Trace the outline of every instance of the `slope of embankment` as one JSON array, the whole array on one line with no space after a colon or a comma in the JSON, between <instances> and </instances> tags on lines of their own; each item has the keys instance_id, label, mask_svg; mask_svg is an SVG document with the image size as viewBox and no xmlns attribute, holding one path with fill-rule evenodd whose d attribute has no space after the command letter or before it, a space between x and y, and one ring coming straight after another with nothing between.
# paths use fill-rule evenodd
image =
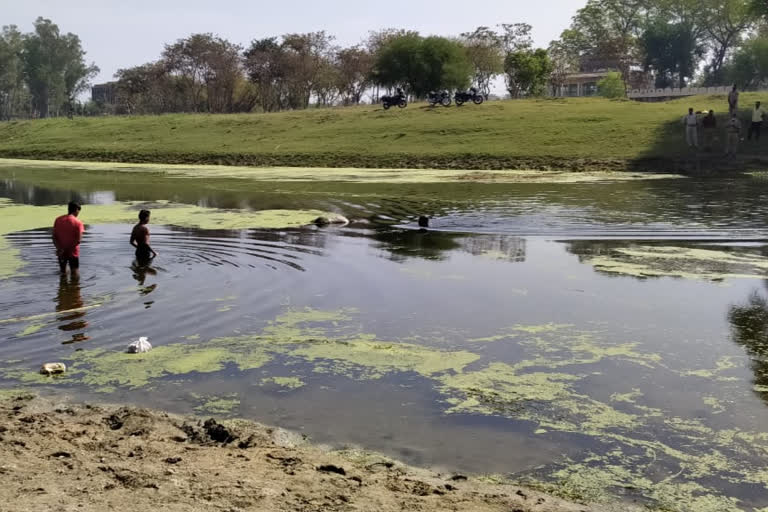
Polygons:
<instances>
[{"instance_id":1,"label":"slope of embankment","mask_svg":"<svg viewBox=\"0 0 768 512\"><path fill-rule=\"evenodd\" d=\"M494 101L478 106L472 105L430 108L423 104L413 104L404 109L383 110L380 106L343 107L262 114L213 115L189 114L12 121L0 123L0 157L64 160L296 167L348 167L371 168L607 170L678 171L696 159L696 164L719 168L766 168L768 150L755 143L744 143L739 161L728 163L721 157L723 140L721 133L712 152L693 155L685 148L681 119L690 105L697 110L716 109L725 123L726 98L717 96L698 96L669 102L645 103L588 98ZM747 108L759 94L743 94L741 104ZM740 114L747 124L748 112Z\"/></svg>"}]
</instances>

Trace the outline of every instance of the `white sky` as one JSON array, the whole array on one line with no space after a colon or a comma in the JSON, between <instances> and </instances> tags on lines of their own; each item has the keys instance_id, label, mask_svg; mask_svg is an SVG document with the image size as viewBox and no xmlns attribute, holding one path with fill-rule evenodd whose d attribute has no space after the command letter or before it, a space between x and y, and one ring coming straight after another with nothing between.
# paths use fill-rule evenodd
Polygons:
<instances>
[{"instance_id":1,"label":"white sky","mask_svg":"<svg viewBox=\"0 0 768 512\"><path fill-rule=\"evenodd\" d=\"M0 25L16 24L23 32L31 31L34 20L39 16L51 19L64 32L73 32L81 38L88 62L94 61L101 70L94 83L110 81L117 69L138 65L158 59L164 44L197 32L211 32L246 47L254 39L289 33L324 30L336 36L338 44L353 45L364 39L370 30L392 27L417 30L426 35L457 35L483 25L491 26L501 23L527 22L532 25L535 45L545 47L567 27L575 11L585 4L586 0L544 0L540 2L519 0L386 0L379 2L343 0L112 0L0 0Z\"/></svg>"}]
</instances>

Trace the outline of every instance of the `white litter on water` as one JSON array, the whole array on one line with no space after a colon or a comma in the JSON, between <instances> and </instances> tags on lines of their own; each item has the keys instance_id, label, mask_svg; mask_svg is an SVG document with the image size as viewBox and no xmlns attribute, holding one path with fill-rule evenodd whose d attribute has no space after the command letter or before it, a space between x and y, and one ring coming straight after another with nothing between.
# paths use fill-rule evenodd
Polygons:
<instances>
[{"instance_id":1,"label":"white litter on water","mask_svg":"<svg viewBox=\"0 0 768 512\"><path fill-rule=\"evenodd\" d=\"M65 373L67 369L65 363L56 362L54 363L46 363L41 366L40 373L46 375L51 375Z\"/></svg>"},{"instance_id":2,"label":"white litter on water","mask_svg":"<svg viewBox=\"0 0 768 512\"><path fill-rule=\"evenodd\" d=\"M141 337L137 340L128 345L127 349L127 353L144 353L148 352L152 349L152 345L151 345L146 337Z\"/></svg>"}]
</instances>

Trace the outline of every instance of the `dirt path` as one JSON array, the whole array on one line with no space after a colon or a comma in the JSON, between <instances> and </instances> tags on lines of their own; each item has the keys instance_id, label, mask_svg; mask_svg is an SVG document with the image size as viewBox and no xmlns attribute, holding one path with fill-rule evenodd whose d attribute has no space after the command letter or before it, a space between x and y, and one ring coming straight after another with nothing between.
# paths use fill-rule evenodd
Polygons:
<instances>
[{"instance_id":1,"label":"dirt path","mask_svg":"<svg viewBox=\"0 0 768 512\"><path fill-rule=\"evenodd\" d=\"M416 511L595 512L602 509L572 504L529 490L511 486L486 484L461 475L443 475L402 465L381 456L358 453L331 453L307 444L294 434L245 421L215 422L128 407L109 407L58 403L26 394L0 401L0 511L43 510L72 511L131 511L142 510L189 511Z\"/></svg>"}]
</instances>

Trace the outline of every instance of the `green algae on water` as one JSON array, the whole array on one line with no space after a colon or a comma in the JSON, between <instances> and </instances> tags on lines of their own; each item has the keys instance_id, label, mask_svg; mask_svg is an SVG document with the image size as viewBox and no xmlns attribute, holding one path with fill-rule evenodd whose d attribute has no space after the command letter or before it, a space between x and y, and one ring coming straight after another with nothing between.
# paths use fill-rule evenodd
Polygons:
<instances>
[{"instance_id":1,"label":"green algae on water","mask_svg":"<svg viewBox=\"0 0 768 512\"><path fill-rule=\"evenodd\" d=\"M572 324L566 324L544 323L546 324L534 325L522 325L518 324L511 327L506 330L501 334L479 338L473 338L466 340L472 342L492 342L515 338L520 333L533 334L550 333L574 327Z\"/></svg>"},{"instance_id":2,"label":"green algae on water","mask_svg":"<svg viewBox=\"0 0 768 512\"><path fill-rule=\"evenodd\" d=\"M601 397L589 391L589 381L605 368L636 369L639 375L649 371L666 371L680 379L714 379L742 364L738 358L720 358L712 370L692 369L684 372L667 370L658 354L643 351L639 343L611 341L600 331L579 330L567 325L515 326L502 330L500 338L515 344L523 353L513 361L499 362L465 350L440 350L366 334L353 310L288 309L256 334L209 340L195 345L177 343L159 347L151 364L141 355L120 354L99 349L75 352L72 372L64 382L87 384L98 391L151 386L161 379L197 372L212 373L235 368L240 371L261 368L275 359L287 364L298 362L309 365L308 370L362 380L376 380L395 373L413 373L441 394L445 413L494 416L520 423L534 435L546 434L548 438L575 436L588 439L596 452L538 469L541 482L566 497L593 501L624 494L669 510L685 510L681 504L691 503L697 511L738 510L740 504L734 497L711 490L746 483L768 492L768 473L762 466L768 455L768 433L715 429L703 418L683 418L644 403L645 395L630 383L623 389L610 390ZM257 382L290 390L305 384L300 376L265 376ZM717 414L721 400L713 394L701 397L711 414ZM211 397L211 408L234 406L235 397Z\"/></svg>"},{"instance_id":3,"label":"green algae on water","mask_svg":"<svg viewBox=\"0 0 768 512\"><path fill-rule=\"evenodd\" d=\"M292 354L316 363L316 367L321 371L344 375L356 378L371 379L378 379L391 372L414 372L426 377L450 371L459 373L468 365L480 359L479 355L464 351L446 352L403 343L388 343L362 338L354 339L332 340L294 349Z\"/></svg>"},{"instance_id":4,"label":"green algae on water","mask_svg":"<svg viewBox=\"0 0 768 512\"><path fill-rule=\"evenodd\" d=\"M229 358L229 353L224 349L212 347L199 348L183 344L172 344L163 346L156 346L148 353L134 354L96 349L73 353L74 363L71 370L72 375L78 376L81 382L92 387L110 390L117 386L133 389L148 385L151 380L168 375L187 374L193 372L210 373L222 370L224 362Z\"/></svg>"},{"instance_id":5,"label":"green algae on water","mask_svg":"<svg viewBox=\"0 0 768 512\"><path fill-rule=\"evenodd\" d=\"M229 394L222 396L202 396L194 395L193 398L203 401L193 409L197 414L231 415L234 411L240 407L240 400L237 394Z\"/></svg>"},{"instance_id":6,"label":"green algae on water","mask_svg":"<svg viewBox=\"0 0 768 512\"><path fill-rule=\"evenodd\" d=\"M48 324L40 323L31 323L21 331L15 335L19 338L31 335L36 333L45 327Z\"/></svg>"},{"instance_id":7,"label":"green algae on water","mask_svg":"<svg viewBox=\"0 0 768 512\"><path fill-rule=\"evenodd\" d=\"M590 263L596 271L611 275L621 275L642 278L672 277L697 280L718 281L737 278L748 279L764 279L768 268L768 257L754 252L743 250L737 252L723 248L705 248L682 246L649 246L618 247L605 252L582 255L583 261Z\"/></svg>"},{"instance_id":8,"label":"green algae on water","mask_svg":"<svg viewBox=\"0 0 768 512\"><path fill-rule=\"evenodd\" d=\"M270 361L272 357L257 347L250 348L240 345L234 346L226 340L215 340L199 345L177 343L155 347L152 351L141 354L131 354L100 349L87 350L74 353L72 357L74 363L69 374L80 382L96 389L111 392L116 386L131 389L147 386L155 379L192 373L210 373L222 371L227 363L235 364L241 371L259 368Z\"/></svg>"},{"instance_id":9,"label":"green algae on water","mask_svg":"<svg viewBox=\"0 0 768 512\"><path fill-rule=\"evenodd\" d=\"M17 387L12 389L0 389L0 401L7 400L13 400L19 397L37 394L33 390L26 388L21 388Z\"/></svg>"},{"instance_id":10,"label":"green algae on water","mask_svg":"<svg viewBox=\"0 0 768 512\"><path fill-rule=\"evenodd\" d=\"M74 169L82 171L102 171L138 173L152 173L172 177L195 179L246 179L250 181L285 182L347 182L401 184L414 183L448 183L452 182L503 183L583 183L613 181L631 181L682 178L676 174L613 172L573 172L530 170L485 170L481 172L465 170L371 168L317 167L306 168L296 167L253 167L210 165L160 164L108 162L84 162L8 159L0 159L0 167L24 167L40 169Z\"/></svg>"},{"instance_id":11,"label":"green algae on water","mask_svg":"<svg viewBox=\"0 0 768 512\"><path fill-rule=\"evenodd\" d=\"M261 382L263 384L272 384L278 386L287 390L294 390L305 386L306 384L304 381L297 377L292 377L276 376L262 379Z\"/></svg>"}]
</instances>

